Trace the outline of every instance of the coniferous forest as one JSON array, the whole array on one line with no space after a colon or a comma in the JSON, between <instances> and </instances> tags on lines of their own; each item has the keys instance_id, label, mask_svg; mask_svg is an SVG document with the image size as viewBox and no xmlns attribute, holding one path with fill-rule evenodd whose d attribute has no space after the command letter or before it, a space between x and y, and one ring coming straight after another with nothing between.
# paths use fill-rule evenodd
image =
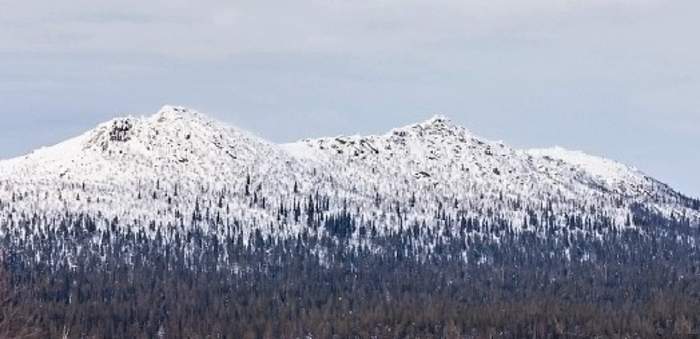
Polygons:
<instances>
[{"instance_id":1,"label":"coniferous forest","mask_svg":"<svg viewBox=\"0 0 700 339\"><path fill-rule=\"evenodd\" d=\"M571 218L567 224L557 225L533 220L526 231L515 233L507 225L485 224L456 218L436 227L406 226L391 234L380 235L372 224L365 225L349 212L317 218L309 207L289 212L309 215L309 224L298 236L282 240L257 231L247 235L245 225L236 223L224 225L193 212L192 223L211 223L214 228L192 227L186 232L171 228L155 228L155 236L147 236L144 228L122 227L113 219L111 228L100 229L86 216L69 214L51 227L38 229L31 221L5 221L0 282L0 338L75 338L468 338L669 337L700 333L700 255L696 245L700 232L686 222L663 219L640 207L631 218L637 229L616 228Z\"/></svg>"}]
</instances>

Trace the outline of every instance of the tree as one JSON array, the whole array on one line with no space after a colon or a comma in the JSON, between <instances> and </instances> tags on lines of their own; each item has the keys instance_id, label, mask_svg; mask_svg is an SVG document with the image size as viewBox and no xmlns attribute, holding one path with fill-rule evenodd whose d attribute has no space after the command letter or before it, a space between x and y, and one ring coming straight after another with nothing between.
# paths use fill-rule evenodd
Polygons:
<instances>
[{"instance_id":1,"label":"tree","mask_svg":"<svg viewBox=\"0 0 700 339\"><path fill-rule=\"evenodd\" d=\"M9 272L5 267L4 255L0 252L0 338L8 339L31 338L41 338L39 331L34 327L32 318L28 316L26 310L22 305L18 305L17 300L18 296L12 285L11 278Z\"/></svg>"}]
</instances>

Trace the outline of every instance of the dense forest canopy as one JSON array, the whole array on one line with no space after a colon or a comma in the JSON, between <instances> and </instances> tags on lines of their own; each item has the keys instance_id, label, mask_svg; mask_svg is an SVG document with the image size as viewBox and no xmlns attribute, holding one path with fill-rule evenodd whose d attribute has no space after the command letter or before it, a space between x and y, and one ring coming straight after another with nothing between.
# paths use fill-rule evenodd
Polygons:
<instances>
[{"instance_id":1,"label":"dense forest canopy","mask_svg":"<svg viewBox=\"0 0 700 339\"><path fill-rule=\"evenodd\" d=\"M565 226L535 222L524 232L514 233L508 225L492 224L484 225L455 217L438 226L407 225L382 236L349 212L314 218L298 236L284 239L257 232L246 234L244 224L223 225L193 210L191 223L208 223L210 227L195 227L184 233L176 229L156 229L153 238L144 230L155 226L119 227L117 219L109 229L96 229L89 218L69 214L51 227L38 227L29 220L3 222L3 277L7 293L3 306L12 305L12 319L4 312L0 328L11 336L87 338L347 338L387 338L410 337L474 338L667 336L696 333L700 325L700 255L696 246L700 231L682 220L668 221L640 207L632 217L637 229L611 228L572 218ZM309 205L287 212L310 215L320 212Z\"/></svg>"}]
</instances>

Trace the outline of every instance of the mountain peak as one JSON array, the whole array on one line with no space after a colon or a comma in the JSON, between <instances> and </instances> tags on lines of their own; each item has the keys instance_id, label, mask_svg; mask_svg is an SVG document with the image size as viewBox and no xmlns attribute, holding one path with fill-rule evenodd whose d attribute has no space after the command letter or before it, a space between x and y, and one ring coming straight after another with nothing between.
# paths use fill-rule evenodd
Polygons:
<instances>
[{"instance_id":1,"label":"mountain peak","mask_svg":"<svg viewBox=\"0 0 700 339\"><path fill-rule=\"evenodd\" d=\"M128 116L114 119L99 125L87 133L88 137L84 142L84 148L99 150L106 154L134 154L144 151L151 151L158 147L168 148L185 143L196 137L208 138L221 133L212 131L216 124L201 113L182 106L166 105L154 114L146 117Z\"/></svg>"},{"instance_id":2,"label":"mountain peak","mask_svg":"<svg viewBox=\"0 0 700 339\"><path fill-rule=\"evenodd\" d=\"M428 119L424 121L416 123L406 126L408 128L431 129L453 128L458 126L453 123L451 119L444 115L440 114L436 114Z\"/></svg>"},{"instance_id":3,"label":"mountain peak","mask_svg":"<svg viewBox=\"0 0 700 339\"><path fill-rule=\"evenodd\" d=\"M441 114L437 114L429 119L422 122L417 123L394 129L389 134L400 135L433 136L439 135L444 136L467 135L472 133L469 130L456 124L449 118Z\"/></svg>"},{"instance_id":4,"label":"mountain peak","mask_svg":"<svg viewBox=\"0 0 700 339\"><path fill-rule=\"evenodd\" d=\"M201 113L183 106L169 105L164 105L153 117L153 119L159 122L163 122L168 120L172 120L181 119L185 117L190 117L188 118L197 117L202 118L203 116Z\"/></svg>"},{"instance_id":5,"label":"mountain peak","mask_svg":"<svg viewBox=\"0 0 700 339\"><path fill-rule=\"evenodd\" d=\"M427 120L420 124L427 126L434 125L448 125L452 124L452 122L450 118L444 115L440 114L436 114Z\"/></svg>"}]
</instances>

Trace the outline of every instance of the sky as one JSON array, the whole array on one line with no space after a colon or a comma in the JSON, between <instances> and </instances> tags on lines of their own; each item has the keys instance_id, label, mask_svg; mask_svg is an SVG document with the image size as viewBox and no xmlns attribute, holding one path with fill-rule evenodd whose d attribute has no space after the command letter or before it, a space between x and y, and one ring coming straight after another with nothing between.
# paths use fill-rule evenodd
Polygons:
<instances>
[{"instance_id":1,"label":"sky","mask_svg":"<svg viewBox=\"0 0 700 339\"><path fill-rule=\"evenodd\" d=\"M687 194L700 198L700 43L699 0L430 0L358 0L236 1L128 0L0 1L0 158L16 157L42 145L55 144L111 118L128 114L149 115L165 104L185 105L279 143L326 135L381 133L395 127L424 120L439 112L483 137L504 141L518 148L559 146L605 156L636 167Z\"/></svg>"}]
</instances>

